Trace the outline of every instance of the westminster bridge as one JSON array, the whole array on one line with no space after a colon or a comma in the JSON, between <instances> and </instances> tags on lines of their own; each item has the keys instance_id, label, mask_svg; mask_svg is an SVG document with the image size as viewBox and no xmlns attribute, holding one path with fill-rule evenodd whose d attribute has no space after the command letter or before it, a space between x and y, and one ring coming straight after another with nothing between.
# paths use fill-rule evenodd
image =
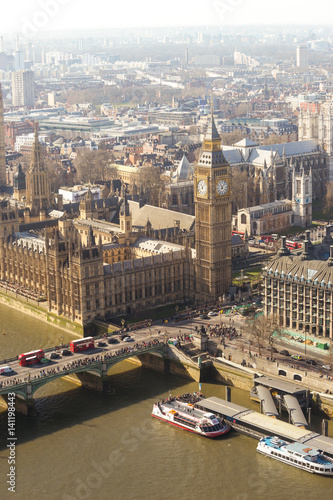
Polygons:
<instances>
[{"instance_id":1,"label":"westminster bridge","mask_svg":"<svg viewBox=\"0 0 333 500\"><path fill-rule=\"evenodd\" d=\"M186 353L168 342L165 332L158 332L157 338L151 341L142 333L142 339L135 338L140 341L132 346L124 342L117 345L103 343L103 347L99 347L78 353L71 353L71 356L63 356L58 359L50 359L48 364L40 363L29 366L20 366L17 357L10 360L0 361L0 365L8 364L13 370L11 375L1 376L0 389L0 395L6 402L15 395L16 412L29 416L36 415L34 395L38 389L50 382L63 377L72 378L75 382L79 381L82 386L98 391L108 393L113 393L112 378L108 376L109 370L118 363L134 357L141 365L152 370L184 376L199 381L202 373L210 363L209 359L198 365L198 357ZM48 353L57 352L56 348L47 349Z\"/></svg>"}]
</instances>

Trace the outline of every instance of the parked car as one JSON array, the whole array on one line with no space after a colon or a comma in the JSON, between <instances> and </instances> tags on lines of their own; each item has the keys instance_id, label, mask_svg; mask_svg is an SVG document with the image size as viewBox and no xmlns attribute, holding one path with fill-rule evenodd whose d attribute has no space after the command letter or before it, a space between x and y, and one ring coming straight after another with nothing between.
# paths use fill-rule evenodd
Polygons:
<instances>
[{"instance_id":1,"label":"parked car","mask_svg":"<svg viewBox=\"0 0 333 500\"><path fill-rule=\"evenodd\" d=\"M217 316L218 314L218 313L214 311L210 311L208 314L209 317Z\"/></svg>"},{"instance_id":2,"label":"parked car","mask_svg":"<svg viewBox=\"0 0 333 500\"><path fill-rule=\"evenodd\" d=\"M325 370L330 371L331 370L331 366L329 365L324 365L321 367Z\"/></svg>"},{"instance_id":3,"label":"parked car","mask_svg":"<svg viewBox=\"0 0 333 500\"><path fill-rule=\"evenodd\" d=\"M56 359L60 358L60 355L57 353L53 352L49 355L49 359Z\"/></svg>"},{"instance_id":4,"label":"parked car","mask_svg":"<svg viewBox=\"0 0 333 500\"><path fill-rule=\"evenodd\" d=\"M308 359L307 361L306 359L306 363L312 365L317 365L317 361L312 359Z\"/></svg>"},{"instance_id":5,"label":"parked car","mask_svg":"<svg viewBox=\"0 0 333 500\"><path fill-rule=\"evenodd\" d=\"M280 354L286 356L290 356L290 354L288 350L282 350L281 349Z\"/></svg>"},{"instance_id":6,"label":"parked car","mask_svg":"<svg viewBox=\"0 0 333 500\"><path fill-rule=\"evenodd\" d=\"M119 342L119 340L113 337L112 336L109 340L108 338L108 343L111 344L118 344Z\"/></svg>"}]
</instances>

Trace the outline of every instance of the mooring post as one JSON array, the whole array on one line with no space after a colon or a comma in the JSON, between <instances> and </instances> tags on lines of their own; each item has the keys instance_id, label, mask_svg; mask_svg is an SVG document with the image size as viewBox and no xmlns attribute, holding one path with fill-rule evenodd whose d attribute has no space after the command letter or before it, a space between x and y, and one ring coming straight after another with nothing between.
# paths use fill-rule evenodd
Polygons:
<instances>
[{"instance_id":1,"label":"mooring post","mask_svg":"<svg viewBox=\"0 0 333 500\"><path fill-rule=\"evenodd\" d=\"M310 427L311 423L311 407L308 407L307 411L308 413L308 424Z\"/></svg>"},{"instance_id":2,"label":"mooring post","mask_svg":"<svg viewBox=\"0 0 333 500\"><path fill-rule=\"evenodd\" d=\"M228 386L226 386L226 392L225 390L226 396L226 400L229 402L231 402L231 388Z\"/></svg>"},{"instance_id":3,"label":"mooring post","mask_svg":"<svg viewBox=\"0 0 333 500\"><path fill-rule=\"evenodd\" d=\"M324 436L328 436L328 421L324 419L322 421L322 435Z\"/></svg>"}]
</instances>

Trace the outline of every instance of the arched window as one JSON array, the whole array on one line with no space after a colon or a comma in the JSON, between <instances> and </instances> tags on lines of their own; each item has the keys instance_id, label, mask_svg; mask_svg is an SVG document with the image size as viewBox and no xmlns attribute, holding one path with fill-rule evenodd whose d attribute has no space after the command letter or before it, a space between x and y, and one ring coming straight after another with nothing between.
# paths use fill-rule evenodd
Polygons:
<instances>
[{"instance_id":1,"label":"arched window","mask_svg":"<svg viewBox=\"0 0 333 500\"><path fill-rule=\"evenodd\" d=\"M246 214L242 213L244 214L241 214L241 224L247 224L247 219Z\"/></svg>"}]
</instances>

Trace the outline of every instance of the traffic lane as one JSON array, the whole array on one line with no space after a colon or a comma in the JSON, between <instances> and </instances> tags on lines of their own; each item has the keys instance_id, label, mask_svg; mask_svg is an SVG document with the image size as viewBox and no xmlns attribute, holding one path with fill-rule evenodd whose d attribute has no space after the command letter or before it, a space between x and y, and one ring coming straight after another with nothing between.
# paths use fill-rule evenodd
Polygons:
<instances>
[{"instance_id":1,"label":"traffic lane","mask_svg":"<svg viewBox=\"0 0 333 500\"><path fill-rule=\"evenodd\" d=\"M49 363L39 363L25 367L20 366L18 361L11 362L11 368L16 372L8 376L1 378L0 381L12 381L15 379L24 377L45 371L51 368L57 367L61 368L65 367L74 361L87 358L105 353L113 354L125 347L130 347L138 343L142 343L146 341L146 337L142 335L135 338L134 337L132 342L126 342L119 339L119 344L108 344L104 347L98 347L77 353L72 353L67 356L63 356L59 359L55 360L50 360ZM52 352L56 352L56 350L47 352L48 356Z\"/></svg>"}]
</instances>

